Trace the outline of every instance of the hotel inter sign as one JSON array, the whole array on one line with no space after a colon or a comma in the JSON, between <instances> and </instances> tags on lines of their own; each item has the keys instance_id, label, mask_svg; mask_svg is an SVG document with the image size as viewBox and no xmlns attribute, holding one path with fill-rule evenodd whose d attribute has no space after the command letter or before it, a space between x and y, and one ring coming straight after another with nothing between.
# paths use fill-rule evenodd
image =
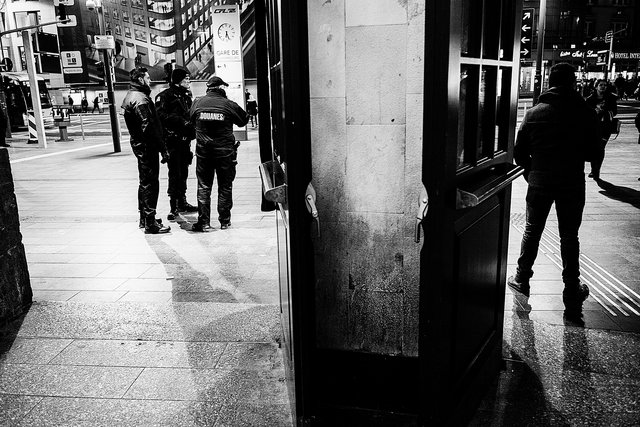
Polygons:
<instances>
[{"instance_id":1,"label":"hotel inter sign","mask_svg":"<svg viewBox=\"0 0 640 427\"><path fill-rule=\"evenodd\" d=\"M560 49L555 51L556 59L567 60L572 59L596 60L598 56L598 52L595 50L573 49ZM627 51L628 52L614 52L612 60L640 60L640 51L631 52Z\"/></svg>"},{"instance_id":2,"label":"hotel inter sign","mask_svg":"<svg viewBox=\"0 0 640 427\"><path fill-rule=\"evenodd\" d=\"M631 59L640 60L640 52L615 52L614 50L613 59Z\"/></svg>"}]
</instances>

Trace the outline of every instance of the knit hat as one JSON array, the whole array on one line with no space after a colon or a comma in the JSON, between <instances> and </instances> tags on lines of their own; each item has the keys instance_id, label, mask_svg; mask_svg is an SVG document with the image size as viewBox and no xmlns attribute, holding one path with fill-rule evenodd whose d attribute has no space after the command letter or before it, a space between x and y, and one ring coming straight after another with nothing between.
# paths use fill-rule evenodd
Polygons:
<instances>
[{"instance_id":1,"label":"knit hat","mask_svg":"<svg viewBox=\"0 0 640 427\"><path fill-rule=\"evenodd\" d=\"M219 77L217 76L213 76L208 79L207 83L207 87L230 86L225 82Z\"/></svg>"},{"instance_id":2,"label":"knit hat","mask_svg":"<svg viewBox=\"0 0 640 427\"><path fill-rule=\"evenodd\" d=\"M172 84L177 85L189 75L189 72L181 68L177 68L171 71L171 82Z\"/></svg>"}]
</instances>

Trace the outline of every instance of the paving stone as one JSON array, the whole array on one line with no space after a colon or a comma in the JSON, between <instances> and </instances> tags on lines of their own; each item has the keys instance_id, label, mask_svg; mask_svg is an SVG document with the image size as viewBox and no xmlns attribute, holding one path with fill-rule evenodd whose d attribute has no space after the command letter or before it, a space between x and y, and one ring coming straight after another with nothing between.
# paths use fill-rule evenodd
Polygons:
<instances>
[{"instance_id":1,"label":"paving stone","mask_svg":"<svg viewBox=\"0 0 640 427\"><path fill-rule=\"evenodd\" d=\"M218 417L219 407L209 402L146 400L100 399L46 397L33 409L20 425L37 427L46 426L75 426L79 425L101 427L114 425L133 426L214 426Z\"/></svg>"},{"instance_id":2,"label":"paving stone","mask_svg":"<svg viewBox=\"0 0 640 427\"><path fill-rule=\"evenodd\" d=\"M19 363L28 364L46 364L67 347L71 344L72 340L68 339L40 338L17 338L15 339L0 339L0 363L6 363L15 364Z\"/></svg>"},{"instance_id":3,"label":"paving stone","mask_svg":"<svg viewBox=\"0 0 640 427\"><path fill-rule=\"evenodd\" d=\"M94 340L75 340L53 359L49 364L62 365L150 367L214 368L224 350L227 343L184 342L150 341Z\"/></svg>"}]
</instances>

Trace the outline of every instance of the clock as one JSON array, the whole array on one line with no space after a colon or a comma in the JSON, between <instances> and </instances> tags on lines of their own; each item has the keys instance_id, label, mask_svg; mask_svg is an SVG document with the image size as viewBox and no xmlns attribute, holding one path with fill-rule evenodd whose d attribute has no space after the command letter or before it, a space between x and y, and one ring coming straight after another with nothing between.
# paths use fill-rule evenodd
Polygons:
<instances>
[{"instance_id":1,"label":"clock","mask_svg":"<svg viewBox=\"0 0 640 427\"><path fill-rule=\"evenodd\" d=\"M220 40L227 42L231 40L235 37L235 29L231 24L227 23L224 23L220 25L220 26L217 33Z\"/></svg>"}]
</instances>

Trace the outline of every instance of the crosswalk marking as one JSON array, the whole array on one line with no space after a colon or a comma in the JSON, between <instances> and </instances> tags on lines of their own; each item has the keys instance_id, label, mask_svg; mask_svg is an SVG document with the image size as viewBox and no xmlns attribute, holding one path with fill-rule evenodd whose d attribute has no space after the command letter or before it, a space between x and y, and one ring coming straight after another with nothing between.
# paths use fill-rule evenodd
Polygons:
<instances>
[{"instance_id":1,"label":"crosswalk marking","mask_svg":"<svg viewBox=\"0 0 640 427\"><path fill-rule=\"evenodd\" d=\"M628 317L632 314L640 317L640 295L594 261L587 255L580 253L581 272L583 280L591 289L591 297L613 316L621 315ZM563 266L559 249L560 241L558 232L547 224L541 238L539 251L543 254L561 271ZM523 235L526 220L525 215L521 213L511 214L511 225Z\"/></svg>"}]
</instances>

